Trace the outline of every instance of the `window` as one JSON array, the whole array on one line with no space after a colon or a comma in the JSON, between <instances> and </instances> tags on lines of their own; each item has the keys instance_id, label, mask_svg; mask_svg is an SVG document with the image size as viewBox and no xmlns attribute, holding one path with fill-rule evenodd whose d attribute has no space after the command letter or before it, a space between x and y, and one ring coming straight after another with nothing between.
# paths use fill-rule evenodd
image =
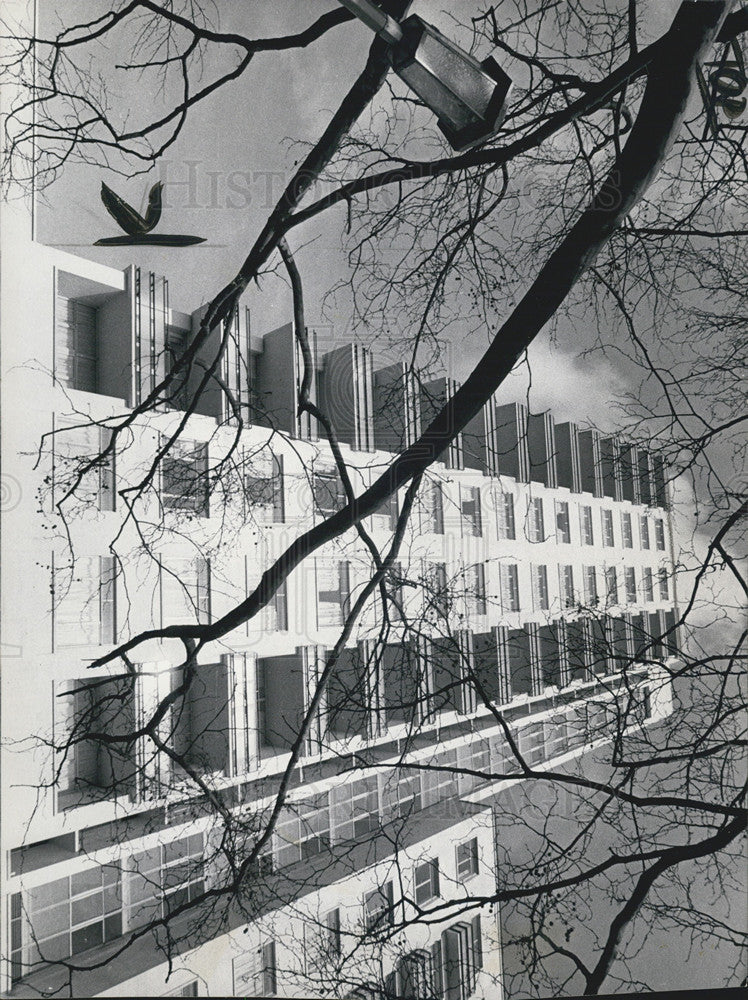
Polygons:
<instances>
[{"instance_id":1,"label":"window","mask_svg":"<svg viewBox=\"0 0 748 1000\"><path fill-rule=\"evenodd\" d=\"M585 598L587 605L593 607L597 605L599 601L599 597L598 593L596 567L587 565L583 568L584 576Z\"/></svg>"},{"instance_id":2,"label":"window","mask_svg":"<svg viewBox=\"0 0 748 1000\"><path fill-rule=\"evenodd\" d=\"M55 348L55 377L65 385L73 389L91 392L97 392L97 310L92 306L59 295L57 302Z\"/></svg>"},{"instance_id":3,"label":"window","mask_svg":"<svg viewBox=\"0 0 748 1000\"><path fill-rule=\"evenodd\" d=\"M442 973L442 995L455 1000L466 1000L475 990L477 972L483 966L481 920L478 915L471 921L459 922L443 932L438 952Z\"/></svg>"},{"instance_id":4,"label":"window","mask_svg":"<svg viewBox=\"0 0 748 1000\"><path fill-rule=\"evenodd\" d=\"M317 602L317 623L319 628L341 625L349 611L350 597L350 563L346 561L329 563L318 559L315 564L316 570Z\"/></svg>"},{"instance_id":5,"label":"window","mask_svg":"<svg viewBox=\"0 0 748 1000\"><path fill-rule=\"evenodd\" d=\"M512 493L505 492L499 495L498 512L498 535L500 539L509 540L516 540L516 532L514 508L514 498Z\"/></svg>"},{"instance_id":6,"label":"window","mask_svg":"<svg viewBox=\"0 0 748 1000\"><path fill-rule=\"evenodd\" d=\"M627 603L631 604L636 603L637 597L636 571L634 567L624 567L624 583Z\"/></svg>"},{"instance_id":7,"label":"window","mask_svg":"<svg viewBox=\"0 0 748 1000\"><path fill-rule=\"evenodd\" d=\"M528 514L528 537L531 542L543 542L545 539L544 518L543 501L541 497L530 499Z\"/></svg>"},{"instance_id":8,"label":"window","mask_svg":"<svg viewBox=\"0 0 748 1000\"><path fill-rule=\"evenodd\" d=\"M469 593L472 599L472 603L475 614L482 616L487 614L487 603L485 567L483 563L477 563L470 567L469 578Z\"/></svg>"},{"instance_id":9,"label":"window","mask_svg":"<svg viewBox=\"0 0 748 1000\"><path fill-rule=\"evenodd\" d=\"M11 959L11 977L15 982L31 971L31 966L41 961L40 952L48 962L62 960L122 936L122 890L120 869L113 865L98 865L72 875L48 882L22 893L12 894L10 902Z\"/></svg>"},{"instance_id":10,"label":"window","mask_svg":"<svg viewBox=\"0 0 748 1000\"><path fill-rule=\"evenodd\" d=\"M402 563L395 561L391 565L385 580L388 597L388 612L391 620L398 621L402 620L405 609L405 598L404 573ZM380 604L377 602L377 610Z\"/></svg>"},{"instance_id":11,"label":"window","mask_svg":"<svg viewBox=\"0 0 748 1000\"><path fill-rule=\"evenodd\" d=\"M399 513L398 494L396 490L392 494L385 499L372 516L374 527L385 528L394 532L397 527L397 522Z\"/></svg>"},{"instance_id":12,"label":"window","mask_svg":"<svg viewBox=\"0 0 748 1000\"><path fill-rule=\"evenodd\" d=\"M210 562L201 555L192 559L173 560L161 567L161 613L162 627L181 624L196 618L201 623L209 622L211 617L210 580Z\"/></svg>"},{"instance_id":13,"label":"window","mask_svg":"<svg viewBox=\"0 0 748 1000\"><path fill-rule=\"evenodd\" d=\"M187 348L191 337L191 331L167 325L165 337L165 374L170 375L175 369L177 363ZM189 390L189 365L185 365L175 376L175 380L169 388L168 404L170 408L183 411L188 409L191 398Z\"/></svg>"},{"instance_id":14,"label":"window","mask_svg":"<svg viewBox=\"0 0 748 1000\"><path fill-rule=\"evenodd\" d=\"M404 770L392 770L381 779L382 814L386 816L404 817L421 810L422 806L420 780L420 773Z\"/></svg>"},{"instance_id":15,"label":"window","mask_svg":"<svg viewBox=\"0 0 748 1000\"><path fill-rule=\"evenodd\" d=\"M328 792L324 792L302 801L284 806L279 817L274 834L274 854L275 868L279 869L303 859L313 857L328 849L331 841L330 808Z\"/></svg>"},{"instance_id":16,"label":"window","mask_svg":"<svg viewBox=\"0 0 748 1000\"><path fill-rule=\"evenodd\" d=\"M169 843L163 843L133 856L128 867L126 898L128 902L126 920L126 929L130 930L146 924L151 920L163 918L184 904L197 898L204 890L204 840L202 834L194 834Z\"/></svg>"},{"instance_id":17,"label":"window","mask_svg":"<svg viewBox=\"0 0 748 1000\"><path fill-rule=\"evenodd\" d=\"M645 602L650 603L654 601L653 572L650 567L645 567L643 571L643 580L642 585Z\"/></svg>"},{"instance_id":18,"label":"window","mask_svg":"<svg viewBox=\"0 0 748 1000\"><path fill-rule=\"evenodd\" d=\"M315 510L316 515L326 518L338 511L346 502L345 492L337 470L330 469L328 470L315 470L312 476L312 487Z\"/></svg>"},{"instance_id":19,"label":"window","mask_svg":"<svg viewBox=\"0 0 748 1000\"><path fill-rule=\"evenodd\" d=\"M209 514L208 451L207 444L189 441L184 441L180 439L172 443L167 454L162 458L161 470L162 504L168 510L184 511L206 518ZM162 437L162 447L166 445Z\"/></svg>"},{"instance_id":20,"label":"window","mask_svg":"<svg viewBox=\"0 0 748 1000\"><path fill-rule=\"evenodd\" d=\"M545 734L543 722L532 722L521 727L516 731L517 746L522 757L530 766L535 766L543 762L545 754Z\"/></svg>"},{"instance_id":21,"label":"window","mask_svg":"<svg viewBox=\"0 0 748 1000\"><path fill-rule=\"evenodd\" d=\"M70 574L53 574L54 627L54 648L60 648L90 645L108 645L116 642L116 584L117 568L113 556L77 557Z\"/></svg>"},{"instance_id":22,"label":"window","mask_svg":"<svg viewBox=\"0 0 748 1000\"><path fill-rule=\"evenodd\" d=\"M584 545L594 545L593 521L592 507L584 505L580 507L580 529L581 543Z\"/></svg>"},{"instance_id":23,"label":"window","mask_svg":"<svg viewBox=\"0 0 748 1000\"><path fill-rule=\"evenodd\" d=\"M204 890L204 843L202 834L196 834L162 845L161 878L163 915L165 916L200 895Z\"/></svg>"},{"instance_id":24,"label":"window","mask_svg":"<svg viewBox=\"0 0 748 1000\"><path fill-rule=\"evenodd\" d=\"M478 874L479 866L478 843L477 838L473 838L456 846L456 867L457 879L460 881L466 881Z\"/></svg>"},{"instance_id":25,"label":"window","mask_svg":"<svg viewBox=\"0 0 748 1000\"><path fill-rule=\"evenodd\" d=\"M665 551L665 540L664 523L662 519L658 518L654 520L655 532L655 539L656 549L659 551Z\"/></svg>"},{"instance_id":26,"label":"window","mask_svg":"<svg viewBox=\"0 0 748 1000\"><path fill-rule=\"evenodd\" d=\"M388 997L393 995L411 1000L432 1000L435 996L432 959L430 952L423 950L416 950L404 956L399 962L391 983L386 984L385 991ZM375 994L378 998L382 994L377 990Z\"/></svg>"},{"instance_id":27,"label":"window","mask_svg":"<svg viewBox=\"0 0 748 1000\"><path fill-rule=\"evenodd\" d=\"M490 750L490 744L487 740L477 739L468 744L462 744L457 749L458 790L461 795L466 794L488 783L491 771ZM471 773L458 773L460 772L473 772Z\"/></svg>"},{"instance_id":28,"label":"window","mask_svg":"<svg viewBox=\"0 0 748 1000\"><path fill-rule=\"evenodd\" d=\"M432 859L415 867L414 882L414 891L416 904L421 907L439 895L439 864L438 859Z\"/></svg>"},{"instance_id":29,"label":"window","mask_svg":"<svg viewBox=\"0 0 748 1000\"><path fill-rule=\"evenodd\" d=\"M331 825L333 842L338 843L358 839L376 831L380 828L378 782L375 775L361 780L347 782L332 789L331 793Z\"/></svg>"},{"instance_id":30,"label":"window","mask_svg":"<svg viewBox=\"0 0 748 1000\"><path fill-rule=\"evenodd\" d=\"M340 956L342 951L341 932L340 909L336 908L327 913L324 917L325 941L326 952L331 957L336 958Z\"/></svg>"},{"instance_id":31,"label":"window","mask_svg":"<svg viewBox=\"0 0 748 1000\"><path fill-rule=\"evenodd\" d=\"M70 877L70 927L71 931L70 952L74 955L120 936L122 932L121 889L121 877L118 869L108 869L107 886L104 877L107 870L94 868Z\"/></svg>"},{"instance_id":32,"label":"window","mask_svg":"<svg viewBox=\"0 0 748 1000\"><path fill-rule=\"evenodd\" d=\"M609 566L605 568L606 590L607 602L610 604L618 604L618 592L617 571L615 566Z\"/></svg>"},{"instance_id":33,"label":"window","mask_svg":"<svg viewBox=\"0 0 748 1000\"><path fill-rule=\"evenodd\" d=\"M443 487L440 481L433 479L428 482L425 494L424 527L425 531L436 534L444 534L444 508Z\"/></svg>"},{"instance_id":34,"label":"window","mask_svg":"<svg viewBox=\"0 0 748 1000\"><path fill-rule=\"evenodd\" d=\"M649 521L646 515L640 515L640 534L641 548L647 550L650 548L649 528Z\"/></svg>"},{"instance_id":35,"label":"window","mask_svg":"<svg viewBox=\"0 0 748 1000\"><path fill-rule=\"evenodd\" d=\"M482 518L480 488L476 487L469 487L461 486L460 491L463 530L465 534L476 537L482 536Z\"/></svg>"},{"instance_id":36,"label":"window","mask_svg":"<svg viewBox=\"0 0 748 1000\"><path fill-rule=\"evenodd\" d=\"M457 777L453 769L457 767L457 753L455 749L437 754L432 763L441 770L422 771L422 795L423 807L425 808L437 802L454 798L458 793L458 786Z\"/></svg>"},{"instance_id":37,"label":"window","mask_svg":"<svg viewBox=\"0 0 748 1000\"><path fill-rule=\"evenodd\" d=\"M574 588L573 567L570 565L559 565L559 586L562 606L566 608L572 607L575 603L574 594Z\"/></svg>"},{"instance_id":38,"label":"window","mask_svg":"<svg viewBox=\"0 0 748 1000\"><path fill-rule=\"evenodd\" d=\"M549 596L547 567L544 565L531 565L531 577L533 596L533 610L538 611L549 610Z\"/></svg>"},{"instance_id":39,"label":"window","mask_svg":"<svg viewBox=\"0 0 748 1000\"><path fill-rule=\"evenodd\" d=\"M518 566L515 564L501 564L500 569L501 590L502 604L505 611L510 611L515 612L520 610L520 602L518 572Z\"/></svg>"},{"instance_id":40,"label":"window","mask_svg":"<svg viewBox=\"0 0 748 1000\"><path fill-rule=\"evenodd\" d=\"M261 985L262 991L260 995L265 996L274 996L277 991L276 945L273 940L264 943L261 948Z\"/></svg>"},{"instance_id":41,"label":"window","mask_svg":"<svg viewBox=\"0 0 748 1000\"><path fill-rule=\"evenodd\" d=\"M427 568L426 579L426 603L428 608L433 608L439 615L446 616L449 611L449 595L447 581L446 563L438 562L432 564Z\"/></svg>"},{"instance_id":42,"label":"window","mask_svg":"<svg viewBox=\"0 0 748 1000\"><path fill-rule=\"evenodd\" d=\"M569 512L569 506L568 502L562 501L556 501L556 515L557 541L560 543L570 544L571 540Z\"/></svg>"},{"instance_id":43,"label":"window","mask_svg":"<svg viewBox=\"0 0 748 1000\"><path fill-rule=\"evenodd\" d=\"M266 628L271 632L283 632L288 631L288 611L287 588L287 579L284 579L269 602L264 609Z\"/></svg>"},{"instance_id":44,"label":"window","mask_svg":"<svg viewBox=\"0 0 748 1000\"><path fill-rule=\"evenodd\" d=\"M614 537L613 512L604 508L601 512L603 545L606 547L614 547L615 542Z\"/></svg>"},{"instance_id":45,"label":"window","mask_svg":"<svg viewBox=\"0 0 748 1000\"><path fill-rule=\"evenodd\" d=\"M393 883L389 881L376 889L366 894L364 898L364 920L366 931L378 930L394 924L394 898Z\"/></svg>"},{"instance_id":46,"label":"window","mask_svg":"<svg viewBox=\"0 0 748 1000\"><path fill-rule=\"evenodd\" d=\"M630 512L621 512L622 543L624 548L633 548L633 541L632 520Z\"/></svg>"},{"instance_id":47,"label":"window","mask_svg":"<svg viewBox=\"0 0 748 1000\"><path fill-rule=\"evenodd\" d=\"M111 443L111 431L94 423L71 422L62 418L57 424L53 441L54 455L54 480L55 496L60 497L74 484L83 466L92 459L104 453ZM113 450L94 467L87 472L75 488L74 497L81 502L92 505L103 511L114 511L116 507L116 454Z\"/></svg>"},{"instance_id":48,"label":"window","mask_svg":"<svg viewBox=\"0 0 748 1000\"><path fill-rule=\"evenodd\" d=\"M245 475L245 498L248 515L253 516L257 519L272 523L283 523L285 519L285 499L283 461L283 456L273 455L269 466L265 471L265 475L260 475L257 470L253 470Z\"/></svg>"},{"instance_id":49,"label":"window","mask_svg":"<svg viewBox=\"0 0 748 1000\"><path fill-rule=\"evenodd\" d=\"M658 571L659 590L660 598L663 602L669 600L669 591L668 574L666 569L662 568Z\"/></svg>"}]
</instances>

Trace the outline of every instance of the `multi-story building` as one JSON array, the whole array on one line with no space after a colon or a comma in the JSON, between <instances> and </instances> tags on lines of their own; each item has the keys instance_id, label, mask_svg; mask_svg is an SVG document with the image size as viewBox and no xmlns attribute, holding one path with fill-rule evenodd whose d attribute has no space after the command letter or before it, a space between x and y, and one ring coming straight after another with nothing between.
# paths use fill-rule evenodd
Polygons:
<instances>
[{"instance_id":1,"label":"multi-story building","mask_svg":"<svg viewBox=\"0 0 748 1000\"><path fill-rule=\"evenodd\" d=\"M20 216L5 221L14 254L3 253L3 521L2 826L3 989L6 995L72 995L380 995L496 996L501 978L499 910L474 903L495 891L494 812L513 756L493 712L500 707L526 760L533 765L579 753L602 733L619 696L641 693L635 724L668 714L668 692L657 662L675 651L677 640L665 471L657 454L514 404L487 404L427 473L388 584L387 620L379 597L366 606L311 717L274 831L237 892L229 892L232 870L262 833L329 652L372 569L370 551L353 531L315 551L293 571L260 615L199 652L195 679L182 694L184 647L175 639L152 638L130 651L129 661L89 665L130 635L175 624L216 621L246 596L292 539L346 502L331 450L312 418L297 407L304 364L290 323L257 339L240 309L219 372L185 422L185 409L216 353L217 333L166 402L135 418L107 453L111 435L178 362L203 313L182 314L169 302L167 280L134 264L124 272L31 242ZM418 432L453 387L448 378L419 380L398 360L381 367L366 348L311 339L315 360L309 391L333 422L356 493L368 485ZM363 523L382 552L391 542L402 494ZM184 422L176 445L161 448Z\"/></svg>"}]
</instances>

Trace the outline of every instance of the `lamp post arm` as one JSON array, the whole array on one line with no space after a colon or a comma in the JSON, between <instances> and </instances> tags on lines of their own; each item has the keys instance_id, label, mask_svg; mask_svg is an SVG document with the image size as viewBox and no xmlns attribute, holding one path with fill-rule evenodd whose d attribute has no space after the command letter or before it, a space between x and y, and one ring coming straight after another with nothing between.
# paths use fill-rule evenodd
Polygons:
<instances>
[{"instance_id":1,"label":"lamp post arm","mask_svg":"<svg viewBox=\"0 0 748 1000\"><path fill-rule=\"evenodd\" d=\"M402 30L398 22L391 17L369 0L340 0L338 1L390 45L401 42L403 35Z\"/></svg>"}]
</instances>

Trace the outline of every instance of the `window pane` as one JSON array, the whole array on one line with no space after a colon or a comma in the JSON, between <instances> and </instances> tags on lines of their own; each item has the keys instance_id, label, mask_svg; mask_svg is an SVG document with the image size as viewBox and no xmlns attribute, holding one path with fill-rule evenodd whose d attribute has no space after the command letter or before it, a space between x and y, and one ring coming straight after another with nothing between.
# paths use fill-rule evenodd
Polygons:
<instances>
[{"instance_id":1,"label":"window pane","mask_svg":"<svg viewBox=\"0 0 748 1000\"><path fill-rule=\"evenodd\" d=\"M71 876L70 880L71 888L71 895L74 896L91 891L102 886L102 869L97 867Z\"/></svg>"},{"instance_id":2,"label":"window pane","mask_svg":"<svg viewBox=\"0 0 748 1000\"><path fill-rule=\"evenodd\" d=\"M59 903L69 898L69 879L66 877L30 890L28 894L28 906L32 915L39 910Z\"/></svg>"},{"instance_id":3,"label":"window pane","mask_svg":"<svg viewBox=\"0 0 748 1000\"><path fill-rule=\"evenodd\" d=\"M103 943L103 923L100 921L87 927L80 928L72 932L72 954L76 954L80 952L99 945Z\"/></svg>"},{"instance_id":4,"label":"window pane","mask_svg":"<svg viewBox=\"0 0 748 1000\"><path fill-rule=\"evenodd\" d=\"M73 901L71 908L71 921L73 925L90 922L98 917L102 916L102 909L103 903L101 893L94 893L93 895L87 896Z\"/></svg>"}]
</instances>

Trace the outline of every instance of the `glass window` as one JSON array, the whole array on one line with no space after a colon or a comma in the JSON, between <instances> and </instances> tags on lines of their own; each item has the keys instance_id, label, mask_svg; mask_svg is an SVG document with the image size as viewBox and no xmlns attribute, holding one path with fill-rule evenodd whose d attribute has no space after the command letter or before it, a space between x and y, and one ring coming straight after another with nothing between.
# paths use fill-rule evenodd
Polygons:
<instances>
[{"instance_id":1,"label":"glass window","mask_svg":"<svg viewBox=\"0 0 748 1000\"><path fill-rule=\"evenodd\" d=\"M632 520L630 512L621 512L622 543L624 548L633 548L633 541Z\"/></svg>"},{"instance_id":2,"label":"glass window","mask_svg":"<svg viewBox=\"0 0 748 1000\"><path fill-rule=\"evenodd\" d=\"M285 497L283 456L272 455L269 465L260 473L255 467L254 459L244 478L245 501L248 514L260 520L273 523L285 523Z\"/></svg>"},{"instance_id":3,"label":"glass window","mask_svg":"<svg viewBox=\"0 0 748 1000\"><path fill-rule=\"evenodd\" d=\"M438 534L444 534L444 508L443 485L439 480L433 479L428 483L425 499L425 530L431 533Z\"/></svg>"},{"instance_id":4,"label":"glass window","mask_svg":"<svg viewBox=\"0 0 748 1000\"><path fill-rule=\"evenodd\" d=\"M543 498L537 497L530 500L528 512L528 537L531 542L543 542L545 539Z\"/></svg>"},{"instance_id":5,"label":"glass window","mask_svg":"<svg viewBox=\"0 0 748 1000\"><path fill-rule=\"evenodd\" d=\"M415 867L414 884L416 905L422 906L439 895L439 864L438 859L431 859Z\"/></svg>"},{"instance_id":6,"label":"glass window","mask_svg":"<svg viewBox=\"0 0 748 1000\"><path fill-rule=\"evenodd\" d=\"M606 547L614 547L614 533L613 514L612 510L603 509L601 512L603 545Z\"/></svg>"},{"instance_id":7,"label":"glass window","mask_svg":"<svg viewBox=\"0 0 748 1000\"><path fill-rule=\"evenodd\" d=\"M272 996L276 994L277 990L276 947L275 941L268 941L263 944L261 949L262 993L263 996Z\"/></svg>"},{"instance_id":8,"label":"glass window","mask_svg":"<svg viewBox=\"0 0 748 1000\"><path fill-rule=\"evenodd\" d=\"M487 615L487 603L485 567L483 563L476 563L470 568L469 579L470 596L472 597L472 601L475 615Z\"/></svg>"},{"instance_id":9,"label":"glass window","mask_svg":"<svg viewBox=\"0 0 748 1000\"><path fill-rule=\"evenodd\" d=\"M586 505L580 506L580 529L581 541L583 545L594 545L593 521L592 508Z\"/></svg>"},{"instance_id":10,"label":"glass window","mask_svg":"<svg viewBox=\"0 0 748 1000\"><path fill-rule=\"evenodd\" d=\"M456 865L457 879L460 881L465 881L478 874L479 866L478 843L477 838L472 838L456 846Z\"/></svg>"},{"instance_id":11,"label":"glass window","mask_svg":"<svg viewBox=\"0 0 748 1000\"><path fill-rule=\"evenodd\" d=\"M502 604L505 611L511 611L515 612L520 610L520 600L518 576L518 566L515 564L501 564L500 569L501 586Z\"/></svg>"},{"instance_id":12,"label":"glass window","mask_svg":"<svg viewBox=\"0 0 748 1000\"><path fill-rule=\"evenodd\" d=\"M170 375L174 372L177 364L187 348L191 339L191 332L172 326L167 326L165 337L165 374ZM170 387L167 405L173 409L184 411L188 409L192 394L189 390L189 366L185 365L174 377L174 381Z\"/></svg>"},{"instance_id":13,"label":"glass window","mask_svg":"<svg viewBox=\"0 0 748 1000\"><path fill-rule=\"evenodd\" d=\"M211 612L210 562L201 555L192 559L171 560L161 567L161 598L162 626L184 624L185 620L196 619L202 623L210 622Z\"/></svg>"},{"instance_id":14,"label":"glass window","mask_svg":"<svg viewBox=\"0 0 748 1000\"><path fill-rule=\"evenodd\" d=\"M406 998L410 1000L430 1000L438 995L434 987L434 972L431 952L423 950L417 950L406 955L399 961L394 978L394 982L385 984L385 996L396 996ZM382 996L377 989L376 996ZM357 993L350 995L358 997Z\"/></svg>"},{"instance_id":15,"label":"glass window","mask_svg":"<svg viewBox=\"0 0 748 1000\"><path fill-rule=\"evenodd\" d=\"M178 439L169 446L169 450L162 460L161 467L161 484L162 502L165 509L183 511L202 517L209 516L208 445L203 443ZM162 448L166 441L162 436Z\"/></svg>"},{"instance_id":16,"label":"glass window","mask_svg":"<svg viewBox=\"0 0 748 1000\"><path fill-rule=\"evenodd\" d=\"M569 504L565 501L556 501L556 515L557 541L560 543L570 544L571 540L569 512Z\"/></svg>"},{"instance_id":17,"label":"glass window","mask_svg":"<svg viewBox=\"0 0 748 1000\"><path fill-rule=\"evenodd\" d=\"M624 580L626 595L626 601L630 604L636 603L637 596L636 572L634 567L624 567Z\"/></svg>"},{"instance_id":18,"label":"glass window","mask_svg":"<svg viewBox=\"0 0 748 1000\"><path fill-rule=\"evenodd\" d=\"M93 392L97 392L97 308L60 295L57 300L56 317L55 356L55 375L58 380L73 389Z\"/></svg>"},{"instance_id":19,"label":"glass window","mask_svg":"<svg viewBox=\"0 0 748 1000\"><path fill-rule=\"evenodd\" d=\"M461 489L461 510L463 526L465 533L472 536L478 537L482 536L482 519L480 489L477 487L463 487Z\"/></svg>"},{"instance_id":20,"label":"glass window","mask_svg":"<svg viewBox=\"0 0 748 1000\"><path fill-rule=\"evenodd\" d=\"M653 572L650 567L645 567L643 571L643 586L644 598L647 603L654 601Z\"/></svg>"},{"instance_id":21,"label":"glass window","mask_svg":"<svg viewBox=\"0 0 748 1000\"><path fill-rule=\"evenodd\" d=\"M115 598L116 588L116 564L113 556L77 557L70 571L59 571L53 576L54 620L54 642L56 648L90 645L107 645L116 642Z\"/></svg>"},{"instance_id":22,"label":"glass window","mask_svg":"<svg viewBox=\"0 0 748 1000\"><path fill-rule=\"evenodd\" d=\"M373 515L372 514L374 527L385 527L392 532L396 530L399 513L398 493L395 491L382 502Z\"/></svg>"},{"instance_id":23,"label":"glass window","mask_svg":"<svg viewBox=\"0 0 748 1000\"><path fill-rule=\"evenodd\" d=\"M575 604L574 589L573 566L569 565L559 565L559 579L561 602L563 607L571 607Z\"/></svg>"},{"instance_id":24,"label":"glass window","mask_svg":"<svg viewBox=\"0 0 748 1000\"><path fill-rule=\"evenodd\" d=\"M647 516L641 514L640 519L640 532L641 548L647 550L650 548L649 528L649 520Z\"/></svg>"},{"instance_id":25,"label":"glass window","mask_svg":"<svg viewBox=\"0 0 748 1000\"><path fill-rule=\"evenodd\" d=\"M669 591L668 574L666 569L662 568L658 571L659 589L660 599L664 601L669 600Z\"/></svg>"},{"instance_id":26,"label":"glass window","mask_svg":"<svg viewBox=\"0 0 748 1000\"><path fill-rule=\"evenodd\" d=\"M75 482L84 465L107 450L111 444L112 432L107 428L96 424L56 417L56 427L53 441L54 461L54 483L55 497L61 497ZM107 456L86 472L75 487L74 495L77 500L97 507L102 511L114 511L116 507L116 454L113 449Z\"/></svg>"},{"instance_id":27,"label":"glass window","mask_svg":"<svg viewBox=\"0 0 748 1000\"><path fill-rule=\"evenodd\" d=\"M394 925L394 898L393 883L389 881L376 889L366 894L364 898L364 917L366 930L371 931Z\"/></svg>"},{"instance_id":28,"label":"glass window","mask_svg":"<svg viewBox=\"0 0 748 1000\"><path fill-rule=\"evenodd\" d=\"M349 611L350 599L350 563L344 560L336 563L316 559L317 609L318 627L342 625Z\"/></svg>"},{"instance_id":29,"label":"glass window","mask_svg":"<svg viewBox=\"0 0 748 1000\"><path fill-rule=\"evenodd\" d=\"M427 568L426 591L425 596L427 608L432 608L441 616L447 615L449 610L449 594L447 580L446 564L438 561Z\"/></svg>"},{"instance_id":30,"label":"glass window","mask_svg":"<svg viewBox=\"0 0 748 1000\"><path fill-rule=\"evenodd\" d=\"M335 843L353 840L379 830L379 798L377 777L374 775L366 779L347 782L334 788L331 792L331 818L332 836Z\"/></svg>"},{"instance_id":31,"label":"glass window","mask_svg":"<svg viewBox=\"0 0 748 1000\"><path fill-rule=\"evenodd\" d=\"M544 565L531 565L531 574L533 593L533 609L536 611L549 610L549 596L547 567Z\"/></svg>"},{"instance_id":32,"label":"glass window","mask_svg":"<svg viewBox=\"0 0 748 1000\"><path fill-rule=\"evenodd\" d=\"M586 601L589 606L597 606L599 599L597 581L596 566L584 566L585 597Z\"/></svg>"},{"instance_id":33,"label":"glass window","mask_svg":"<svg viewBox=\"0 0 748 1000\"><path fill-rule=\"evenodd\" d=\"M654 521L655 527L655 541L657 550L661 551L665 551L665 539L664 524L663 520L658 518Z\"/></svg>"},{"instance_id":34,"label":"glass window","mask_svg":"<svg viewBox=\"0 0 748 1000\"><path fill-rule=\"evenodd\" d=\"M312 488L316 515L326 518L330 516L345 505L346 500L344 487L336 469L318 469L313 472L312 479Z\"/></svg>"},{"instance_id":35,"label":"glass window","mask_svg":"<svg viewBox=\"0 0 748 1000\"><path fill-rule=\"evenodd\" d=\"M328 954L334 957L339 957L342 949L341 944L341 932L340 909L336 908L327 913L324 918L324 923L326 931L326 942Z\"/></svg>"},{"instance_id":36,"label":"glass window","mask_svg":"<svg viewBox=\"0 0 748 1000\"><path fill-rule=\"evenodd\" d=\"M501 494L499 498L498 517L498 537L505 540L516 540L516 532L514 508L514 498L512 493L506 492Z\"/></svg>"},{"instance_id":37,"label":"glass window","mask_svg":"<svg viewBox=\"0 0 748 1000\"><path fill-rule=\"evenodd\" d=\"M617 571L615 566L610 566L605 568L606 586L606 590L607 600L609 604L618 604L618 592Z\"/></svg>"}]
</instances>

